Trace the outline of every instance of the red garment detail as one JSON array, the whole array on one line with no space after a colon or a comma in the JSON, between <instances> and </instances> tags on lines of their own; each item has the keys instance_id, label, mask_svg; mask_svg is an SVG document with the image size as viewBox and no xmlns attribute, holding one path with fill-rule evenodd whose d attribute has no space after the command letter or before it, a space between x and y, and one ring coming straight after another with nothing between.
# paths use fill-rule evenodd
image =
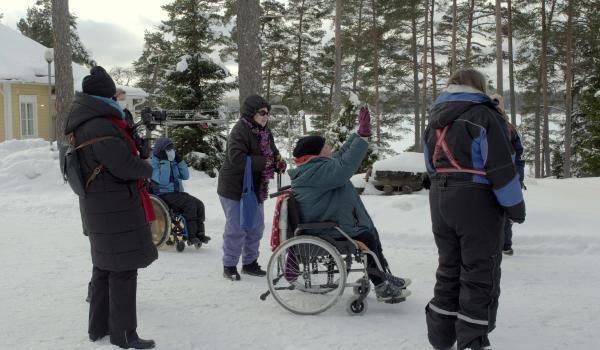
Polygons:
<instances>
[{"instance_id":1,"label":"red garment detail","mask_svg":"<svg viewBox=\"0 0 600 350\"><path fill-rule=\"evenodd\" d=\"M435 147L433 155L433 163L436 168L436 172L441 173L469 173L484 176L488 175L485 171L477 169L467 168L462 168L449 148L446 141L446 137L450 124L441 130L437 129L436 130L437 141ZM438 159L440 151L444 153L451 164L451 167L443 168L438 168Z\"/></svg>"},{"instance_id":2,"label":"red garment detail","mask_svg":"<svg viewBox=\"0 0 600 350\"><path fill-rule=\"evenodd\" d=\"M151 200L144 184L144 181L140 179L141 180L137 180L137 186L139 195L141 199L145 214L147 222L149 223L156 220L156 216L152 204ZM111 117L110 120L114 125L116 125L125 137L131 148L133 154L139 157L139 153L136 147L134 140L128 132L128 125L126 121L119 118Z\"/></svg>"},{"instance_id":3,"label":"red garment detail","mask_svg":"<svg viewBox=\"0 0 600 350\"><path fill-rule=\"evenodd\" d=\"M281 243L280 240L280 232L279 227L281 207L284 201L289 197L288 192L277 197L277 201L276 201L274 213L272 230L271 239L271 248L273 252Z\"/></svg>"},{"instance_id":4,"label":"red garment detail","mask_svg":"<svg viewBox=\"0 0 600 350\"><path fill-rule=\"evenodd\" d=\"M300 166L307 163L313 159L317 158L321 158L320 157L319 155L305 155L305 156L294 158L294 161L297 166Z\"/></svg>"}]
</instances>

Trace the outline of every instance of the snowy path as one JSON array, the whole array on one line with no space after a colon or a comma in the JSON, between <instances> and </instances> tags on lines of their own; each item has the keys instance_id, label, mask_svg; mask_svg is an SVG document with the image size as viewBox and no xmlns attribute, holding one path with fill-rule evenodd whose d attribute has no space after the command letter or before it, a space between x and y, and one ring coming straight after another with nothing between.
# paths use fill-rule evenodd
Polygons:
<instances>
[{"instance_id":1,"label":"snowy path","mask_svg":"<svg viewBox=\"0 0 600 350\"><path fill-rule=\"evenodd\" d=\"M139 273L138 306L139 334L156 339L160 349L270 349L287 350L321 348L330 349L354 346L379 350L428 349L423 308L431 296L437 256L431 235L426 191L409 196L363 196L364 200L381 232L385 251L395 272L413 279L412 296L404 303L397 305L378 304L371 295L367 316L355 318L347 316L345 309L346 292L339 303L320 316L302 317L286 312L271 297L264 303L257 297L267 289L265 279L246 277L239 283L227 282L221 276L220 232L224 222L215 192L215 181L193 173L194 179L187 184L188 191L202 198L207 206L207 227L214 238L208 246L199 250L189 249L177 254L172 248L161 250L159 260ZM600 191L600 178L568 181L547 180L527 183L528 223L515 227L515 256L504 259L501 300L497 328L490 336L494 349L600 349L597 332L600 328L600 202L595 198ZM0 349L113 349L105 339L96 344L87 341L87 305L84 300L91 267L87 239L81 234L78 208L74 198L54 173L47 175L41 159L36 162L40 174L32 180L19 179L20 187L5 172L0 148L0 235L3 245L0 261ZM260 263L265 267L269 257L268 239L264 239ZM266 211L268 217L272 215L273 201L269 201Z\"/></svg>"}]
</instances>

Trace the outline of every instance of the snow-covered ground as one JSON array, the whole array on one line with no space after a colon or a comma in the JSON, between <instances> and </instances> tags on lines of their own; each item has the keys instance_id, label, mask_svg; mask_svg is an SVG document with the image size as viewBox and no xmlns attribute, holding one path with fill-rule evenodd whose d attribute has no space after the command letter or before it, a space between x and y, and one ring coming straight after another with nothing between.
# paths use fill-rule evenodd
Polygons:
<instances>
[{"instance_id":1,"label":"snow-covered ground","mask_svg":"<svg viewBox=\"0 0 600 350\"><path fill-rule=\"evenodd\" d=\"M185 189L204 200L207 210L207 227L214 240L207 246L178 253L172 248L161 250L159 260L139 273L138 298L138 330L141 336L155 338L159 349L276 349L280 350L362 348L382 350L428 349L423 308L432 295L437 256L430 229L427 192L398 196L362 196L380 231L385 251L395 273L413 278L412 295L405 303L394 305L380 304L370 295L368 313L362 317L349 317L344 309L349 290L333 308L318 316L302 317L287 312L271 298L263 302L258 298L267 288L265 279L246 277L240 282L228 282L221 277L221 234L224 220L216 193L216 181L194 172ZM45 141L31 140L0 143L0 237L3 245L0 256L0 349L112 349L106 338L96 344L87 341L87 305L84 300L91 269L88 240L82 235L77 199L62 182L58 170L57 156ZM494 349L599 349L598 332L600 328L600 200L600 178L570 180L528 180L526 196L528 211L527 223L515 227L515 256L504 259L501 297L497 328L490 336ZM269 257L268 239L263 239L260 263L265 267ZM266 205L269 228L274 204L271 199Z\"/></svg>"}]
</instances>

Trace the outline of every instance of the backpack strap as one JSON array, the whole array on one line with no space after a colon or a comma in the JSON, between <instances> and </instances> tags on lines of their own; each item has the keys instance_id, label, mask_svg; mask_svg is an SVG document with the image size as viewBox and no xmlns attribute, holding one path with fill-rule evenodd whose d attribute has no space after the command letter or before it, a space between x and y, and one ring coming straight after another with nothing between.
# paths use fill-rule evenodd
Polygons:
<instances>
[{"instance_id":1,"label":"backpack strap","mask_svg":"<svg viewBox=\"0 0 600 350\"><path fill-rule=\"evenodd\" d=\"M468 173L476 175L486 176L487 174L485 171L476 169L468 168L463 168L458 162L451 151L446 141L446 137L449 127L453 124L448 124L450 125L445 126L442 130L436 129L436 133L437 139L433 156L433 162L437 173ZM438 158L440 152L443 152L446 157L452 166L443 168L438 168Z\"/></svg>"},{"instance_id":2,"label":"backpack strap","mask_svg":"<svg viewBox=\"0 0 600 350\"><path fill-rule=\"evenodd\" d=\"M94 138L84 142L81 144L75 147L75 150L77 150L85 147L90 145L107 139L114 138L114 136L102 136L104 137L100 137ZM71 136L72 140L71 141L74 145L74 136Z\"/></svg>"},{"instance_id":3,"label":"backpack strap","mask_svg":"<svg viewBox=\"0 0 600 350\"><path fill-rule=\"evenodd\" d=\"M74 148L74 150L78 150L98 142L112 138L115 136L103 136L88 140L79 145ZM85 186L86 190L94 179L96 178L103 168L102 163L94 168L93 172L87 180ZM69 138L69 142L73 145L75 144L75 139L72 133Z\"/></svg>"}]
</instances>

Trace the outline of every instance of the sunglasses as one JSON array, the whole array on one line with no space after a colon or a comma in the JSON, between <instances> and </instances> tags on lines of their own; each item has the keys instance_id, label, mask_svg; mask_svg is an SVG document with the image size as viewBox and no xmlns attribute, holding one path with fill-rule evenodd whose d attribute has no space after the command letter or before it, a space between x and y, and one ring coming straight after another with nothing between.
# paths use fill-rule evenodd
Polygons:
<instances>
[{"instance_id":1,"label":"sunglasses","mask_svg":"<svg viewBox=\"0 0 600 350\"><path fill-rule=\"evenodd\" d=\"M259 115L264 117L265 116L269 115L269 111L260 110L259 112L258 110L258 113Z\"/></svg>"}]
</instances>

